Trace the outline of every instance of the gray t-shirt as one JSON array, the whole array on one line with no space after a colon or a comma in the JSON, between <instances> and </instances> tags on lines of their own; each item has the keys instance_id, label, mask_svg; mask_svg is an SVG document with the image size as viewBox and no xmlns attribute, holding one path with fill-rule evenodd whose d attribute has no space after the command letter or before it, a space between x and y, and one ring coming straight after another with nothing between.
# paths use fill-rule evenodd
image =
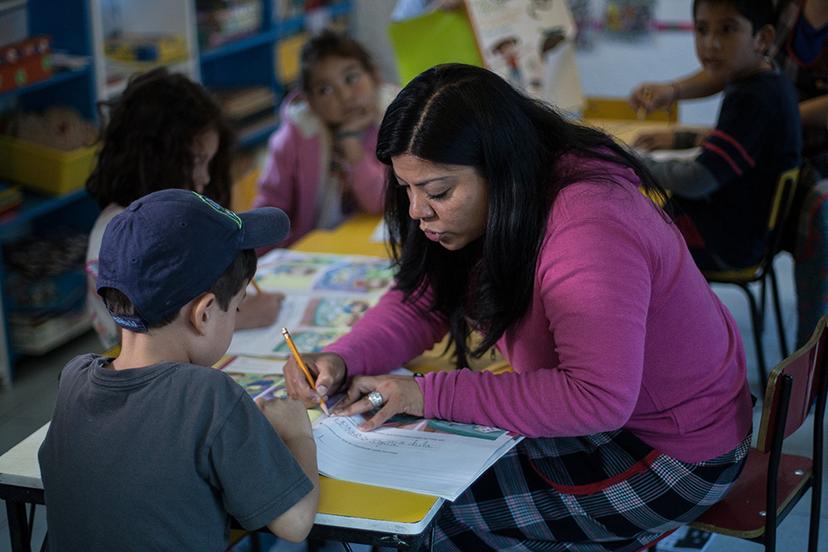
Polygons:
<instances>
[{"instance_id":1,"label":"gray t-shirt","mask_svg":"<svg viewBox=\"0 0 828 552\"><path fill-rule=\"evenodd\" d=\"M82 355L72 360L62 371L54 416L39 455L47 507L49 550L225 550L229 533L229 513L246 529L259 529L289 509L312 489L312 484L250 397L231 378L217 370L189 364L165 363L143 368L116 371L110 367L110 360L96 355Z\"/></svg>"}]
</instances>

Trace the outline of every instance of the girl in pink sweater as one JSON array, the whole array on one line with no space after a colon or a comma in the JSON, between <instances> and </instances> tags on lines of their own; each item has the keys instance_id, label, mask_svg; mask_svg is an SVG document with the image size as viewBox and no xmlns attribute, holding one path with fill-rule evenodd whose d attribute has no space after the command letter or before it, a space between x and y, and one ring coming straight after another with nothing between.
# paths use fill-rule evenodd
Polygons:
<instances>
[{"instance_id":1,"label":"girl in pink sweater","mask_svg":"<svg viewBox=\"0 0 828 552\"><path fill-rule=\"evenodd\" d=\"M678 230L663 211L638 190L659 192L646 170L627 151L599 131L569 123L544 104L526 98L490 71L465 65L443 65L417 76L389 107L378 136L378 158L389 167L385 215L398 272L395 287L345 336L308 361L319 376L313 391L292 361L284 368L290 395L308 400L340 390L348 391L340 413L370 412L373 400L384 404L363 427L370 431L396 412L501 427L528 437L446 508L437 521L436 550L551 549L634 550L659 539L664 532L690 521L725 495L741 470L750 442L751 408L742 343L735 323L701 276ZM382 375L433 346L448 332L457 350L457 370L412 378ZM514 372L498 375L465 369L467 356L478 356L495 345L511 364ZM472 329L482 334L482 343L470 350L467 339Z\"/></svg>"},{"instance_id":2,"label":"girl in pink sweater","mask_svg":"<svg viewBox=\"0 0 828 552\"><path fill-rule=\"evenodd\" d=\"M369 54L354 40L331 31L326 31L307 42L301 52L301 94L290 94L281 108L282 124L270 139L268 160L259 182L255 206L275 206L285 211L291 219L291 234L281 246L289 245L314 228L332 228L356 211L377 214L381 213L385 169L375 156L378 125L385 108L397 91L392 87L380 86L377 73Z\"/></svg>"}]
</instances>

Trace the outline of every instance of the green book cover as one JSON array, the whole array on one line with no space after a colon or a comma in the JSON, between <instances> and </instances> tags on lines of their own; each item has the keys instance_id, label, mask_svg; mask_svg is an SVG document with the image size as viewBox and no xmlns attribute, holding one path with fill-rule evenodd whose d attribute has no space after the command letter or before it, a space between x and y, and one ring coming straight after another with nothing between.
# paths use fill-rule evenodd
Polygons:
<instances>
[{"instance_id":1,"label":"green book cover","mask_svg":"<svg viewBox=\"0 0 828 552\"><path fill-rule=\"evenodd\" d=\"M419 17L391 23L389 29L390 38L397 62L402 86L404 86L417 75L429 68L439 64L455 62L483 66L483 61L477 46L474 34L468 19L462 10L438 10Z\"/></svg>"}]
</instances>

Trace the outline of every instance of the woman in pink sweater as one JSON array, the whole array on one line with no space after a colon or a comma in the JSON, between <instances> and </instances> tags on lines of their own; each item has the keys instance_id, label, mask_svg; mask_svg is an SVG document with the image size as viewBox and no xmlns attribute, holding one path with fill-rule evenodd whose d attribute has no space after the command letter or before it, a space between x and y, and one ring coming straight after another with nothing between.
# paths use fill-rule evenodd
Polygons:
<instances>
[{"instance_id":1,"label":"woman in pink sweater","mask_svg":"<svg viewBox=\"0 0 828 552\"><path fill-rule=\"evenodd\" d=\"M384 404L363 427L369 431L397 412L501 427L529 437L488 471L439 516L435 549L577 549L636 550L673 528L690 521L725 495L741 470L749 444L752 414L742 343L735 322L699 273L678 230L660 208L638 191L640 186L658 194L652 179L634 157L601 132L567 122L547 106L524 97L493 73L470 66L445 64L415 78L389 107L379 132L377 158L390 167L385 211L398 272L395 287L346 335L321 354L307 357L318 376L315 390L309 388L292 361L284 368L290 394L307 400L348 389L342 413L368 412L373 407L366 394L376 391ZM448 332L457 348L457 370L412 378L382 375L433 346ZM465 369L467 355L477 356L495 345L510 362L514 372L500 375ZM482 343L470 350L467 339L472 329L483 335Z\"/></svg>"}]
</instances>

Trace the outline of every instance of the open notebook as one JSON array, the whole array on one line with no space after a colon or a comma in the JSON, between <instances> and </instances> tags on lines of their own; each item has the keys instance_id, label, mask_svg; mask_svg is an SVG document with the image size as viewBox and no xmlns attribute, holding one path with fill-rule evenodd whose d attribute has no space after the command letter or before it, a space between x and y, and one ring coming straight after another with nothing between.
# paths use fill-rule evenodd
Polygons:
<instances>
[{"instance_id":1,"label":"open notebook","mask_svg":"<svg viewBox=\"0 0 828 552\"><path fill-rule=\"evenodd\" d=\"M364 419L361 415L349 417L326 416L317 408L307 411L312 421L320 473L335 479L423 494L454 500L497 460L517 444L523 438L498 428L397 415L375 431L365 432L357 428ZM254 399L267 396L279 398L286 396L281 361L230 356L218 365L243 387ZM404 368L394 372L412 374ZM246 368L252 368L254 372L241 372ZM328 406L337 402L334 396ZM273 368L266 374L268 363Z\"/></svg>"}]
</instances>

